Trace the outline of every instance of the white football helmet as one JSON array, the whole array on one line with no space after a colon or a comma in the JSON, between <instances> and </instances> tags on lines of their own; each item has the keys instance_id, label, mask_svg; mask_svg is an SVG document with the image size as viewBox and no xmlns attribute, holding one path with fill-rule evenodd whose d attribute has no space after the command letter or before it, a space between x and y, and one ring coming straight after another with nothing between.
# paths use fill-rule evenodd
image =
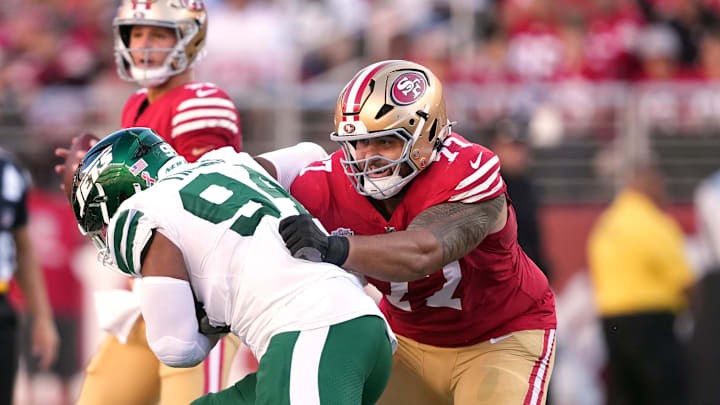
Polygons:
<instances>
[{"instance_id":1,"label":"white football helmet","mask_svg":"<svg viewBox=\"0 0 720 405\"><path fill-rule=\"evenodd\" d=\"M347 175L359 194L379 199L386 199L396 194L411 180L434 161L445 138L451 133L451 124L448 120L441 82L430 70L418 64L402 60L389 60L376 63L361 70L343 89L337 102L335 114L335 131L331 135L332 140L341 143L346 158L341 160ZM357 141L391 135L405 142L400 159L394 160L379 156L358 160L355 147ZM392 175L374 179L367 175L382 172L392 167ZM388 163L371 171L369 162L378 158ZM406 163L412 171L406 175L401 174L401 166Z\"/></svg>"},{"instance_id":2,"label":"white football helmet","mask_svg":"<svg viewBox=\"0 0 720 405\"><path fill-rule=\"evenodd\" d=\"M191 67L198 61L204 48L207 29L207 14L203 0L122 0L113 23L115 57L119 76L124 80L133 81L145 87L159 86L168 80L172 76L179 74ZM130 28L136 25L158 26L171 29L175 32L177 39L175 47L166 49L131 49L135 52L169 52L162 66L153 68L143 68L136 65L131 57L129 45L130 39Z\"/></svg>"}]
</instances>

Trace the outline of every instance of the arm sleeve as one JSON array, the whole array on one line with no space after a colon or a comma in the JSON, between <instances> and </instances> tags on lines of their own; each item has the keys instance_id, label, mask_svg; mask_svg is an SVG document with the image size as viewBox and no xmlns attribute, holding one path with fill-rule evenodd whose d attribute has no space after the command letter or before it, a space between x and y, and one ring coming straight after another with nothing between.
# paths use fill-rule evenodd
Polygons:
<instances>
[{"instance_id":1,"label":"arm sleeve","mask_svg":"<svg viewBox=\"0 0 720 405\"><path fill-rule=\"evenodd\" d=\"M232 100L223 90L212 85L206 83L199 86L186 86L173 114L169 140L176 151L190 162L194 162L210 150L231 146L239 153L241 149L239 114Z\"/></svg>"},{"instance_id":2,"label":"arm sleeve","mask_svg":"<svg viewBox=\"0 0 720 405\"><path fill-rule=\"evenodd\" d=\"M228 146L232 146L235 151L239 151L239 145L230 138L227 130L216 130L211 128L202 133L199 133L192 136L180 137L174 140L176 151L189 162L195 162L206 153L210 151L219 149Z\"/></svg>"},{"instance_id":3,"label":"arm sleeve","mask_svg":"<svg viewBox=\"0 0 720 405\"><path fill-rule=\"evenodd\" d=\"M294 146L265 153L258 156L271 162L275 167L279 184L287 191L300 172L300 171L313 162L327 158L327 153L320 145L310 142L301 142Z\"/></svg>"},{"instance_id":4,"label":"arm sleeve","mask_svg":"<svg viewBox=\"0 0 720 405\"><path fill-rule=\"evenodd\" d=\"M172 367L192 367L204 360L217 341L199 332L199 327L195 314L194 298L188 281L167 277L145 277L143 281L141 292L141 310L146 323L146 332L149 346L161 362Z\"/></svg>"}]
</instances>

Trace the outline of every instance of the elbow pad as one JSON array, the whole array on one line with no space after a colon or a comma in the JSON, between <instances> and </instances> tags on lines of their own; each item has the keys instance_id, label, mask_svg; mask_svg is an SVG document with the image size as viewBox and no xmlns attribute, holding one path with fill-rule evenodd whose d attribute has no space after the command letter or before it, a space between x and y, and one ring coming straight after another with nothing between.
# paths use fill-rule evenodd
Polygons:
<instances>
[{"instance_id":1,"label":"elbow pad","mask_svg":"<svg viewBox=\"0 0 720 405\"><path fill-rule=\"evenodd\" d=\"M300 171L310 164L318 160L322 160L328 156L326 152L320 145L310 142L302 142L290 147L281 149L261 154L259 156L269 161L274 165L277 175L277 180L284 189L288 190L294 180L299 175Z\"/></svg>"},{"instance_id":2,"label":"elbow pad","mask_svg":"<svg viewBox=\"0 0 720 405\"><path fill-rule=\"evenodd\" d=\"M164 364L171 367L192 367L197 365L203 361L207 356L212 346L206 336L200 335L203 339L198 339L198 341L186 341L170 335L157 337L152 341L148 336L148 343L151 349L158 359ZM200 341L205 340L205 342Z\"/></svg>"},{"instance_id":3,"label":"elbow pad","mask_svg":"<svg viewBox=\"0 0 720 405\"><path fill-rule=\"evenodd\" d=\"M199 332L199 328L195 313L194 299L189 282L169 277L144 277L141 292L141 310L146 323L146 333L149 346L161 362L172 367L191 367L200 363L208 354L215 342Z\"/></svg>"}]
</instances>

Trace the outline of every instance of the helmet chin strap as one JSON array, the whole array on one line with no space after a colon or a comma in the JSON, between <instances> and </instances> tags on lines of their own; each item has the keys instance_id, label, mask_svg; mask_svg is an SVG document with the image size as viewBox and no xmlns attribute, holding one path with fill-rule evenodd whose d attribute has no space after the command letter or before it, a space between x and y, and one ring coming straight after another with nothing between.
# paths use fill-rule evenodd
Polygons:
<instances>
[{"instance_id":1,"label":"helmet chin strap","mask_svg":"<svg viewBox=\"0 0 720 405\"><path fill-rule=\"evenodd\" d=\"M164 66L155 68L140 68L134 65L130 66L130 75L135 82L144 87L156 87L165 83L171 76L168 71L168 67Z\"/></svg>"},{"instance_id":2,"label":"helmet chin strap","mask_svg":"<svg viewBox=\"0 0 720 405\"><path fill-rule=\"evenodd\" d=\"M442 136L438 135L435 141L435 146L432 151L429 161L434 162L439 159L438 154L443 145ZM446 136L452 131L452 126L456 124L456 122L452 122L448 120L447 123L439 132L441 134L446 131L449 133Z\"/></svg>"},{"instance_id":3,"label":"helmet chin strap","mask_svg":"<svg viewBox=\"0 0 720 405\"><path fill-rule=\"evenodd\" d=\"M398 164L392 175L375 179L368 178L365 174L363 181L367 183L364 188L369 193L372 198L379 200L383 200L391 197L397 194L404 186L403 178L398 174L400 165Z\"/></svg>"}]
</instances>

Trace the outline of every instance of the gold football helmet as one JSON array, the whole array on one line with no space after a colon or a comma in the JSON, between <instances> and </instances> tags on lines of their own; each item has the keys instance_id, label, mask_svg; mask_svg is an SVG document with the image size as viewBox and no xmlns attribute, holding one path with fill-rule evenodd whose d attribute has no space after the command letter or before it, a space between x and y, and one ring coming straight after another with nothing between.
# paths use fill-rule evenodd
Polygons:
<instances>
[{"instance_id":1,"label":"gold football helmet","mask_svg":"<svg viewBox=\"0 0 720 405\"><path fill-rule=\"evenodd\" d=\"M207 14L203 0L122 0L116 16L113 21L113 26L115 42L114 48L118 74L122 79L136 82L141 85L147 87L157 86L167 81L170 77L181 73L192 66L199 58L205 44L207 29ZM144 25L168 28L175 32L177 39L174 48L162 49L130 49L130 28L136 25ZM162 66L150 68L143 68L136 65L131 56L130 51L137 52L169 52Z\"/></svg>"},{"instance_id":2,"label":"gold football helmet","mask_svg":"<svg viewBox=\"0 0 720 405\"><path fill-rule=\"evenodd\" d=\"M430 70L418 64L402 60L389 60L376 63L363 69L345 86L337 102L335 114L335 132L331 134L331 139L341 144L346 158L341 160L346 172L359 194L379 199L386 199L396 194L411 180L435 160L444 140L451 132L451 124L448 120L441 82ZM396 136L404 142L402 154L399 159L394 160L379 156L358 160L355 147L357 141L385 136ZM367 175L382 172L392 167L392 175L374 179ZM380 168L370 169L369 161L379 159L388 162ZM401 174L401 166L406 163L412 171L406 175Z\"/></svg>"}]
</instances>

